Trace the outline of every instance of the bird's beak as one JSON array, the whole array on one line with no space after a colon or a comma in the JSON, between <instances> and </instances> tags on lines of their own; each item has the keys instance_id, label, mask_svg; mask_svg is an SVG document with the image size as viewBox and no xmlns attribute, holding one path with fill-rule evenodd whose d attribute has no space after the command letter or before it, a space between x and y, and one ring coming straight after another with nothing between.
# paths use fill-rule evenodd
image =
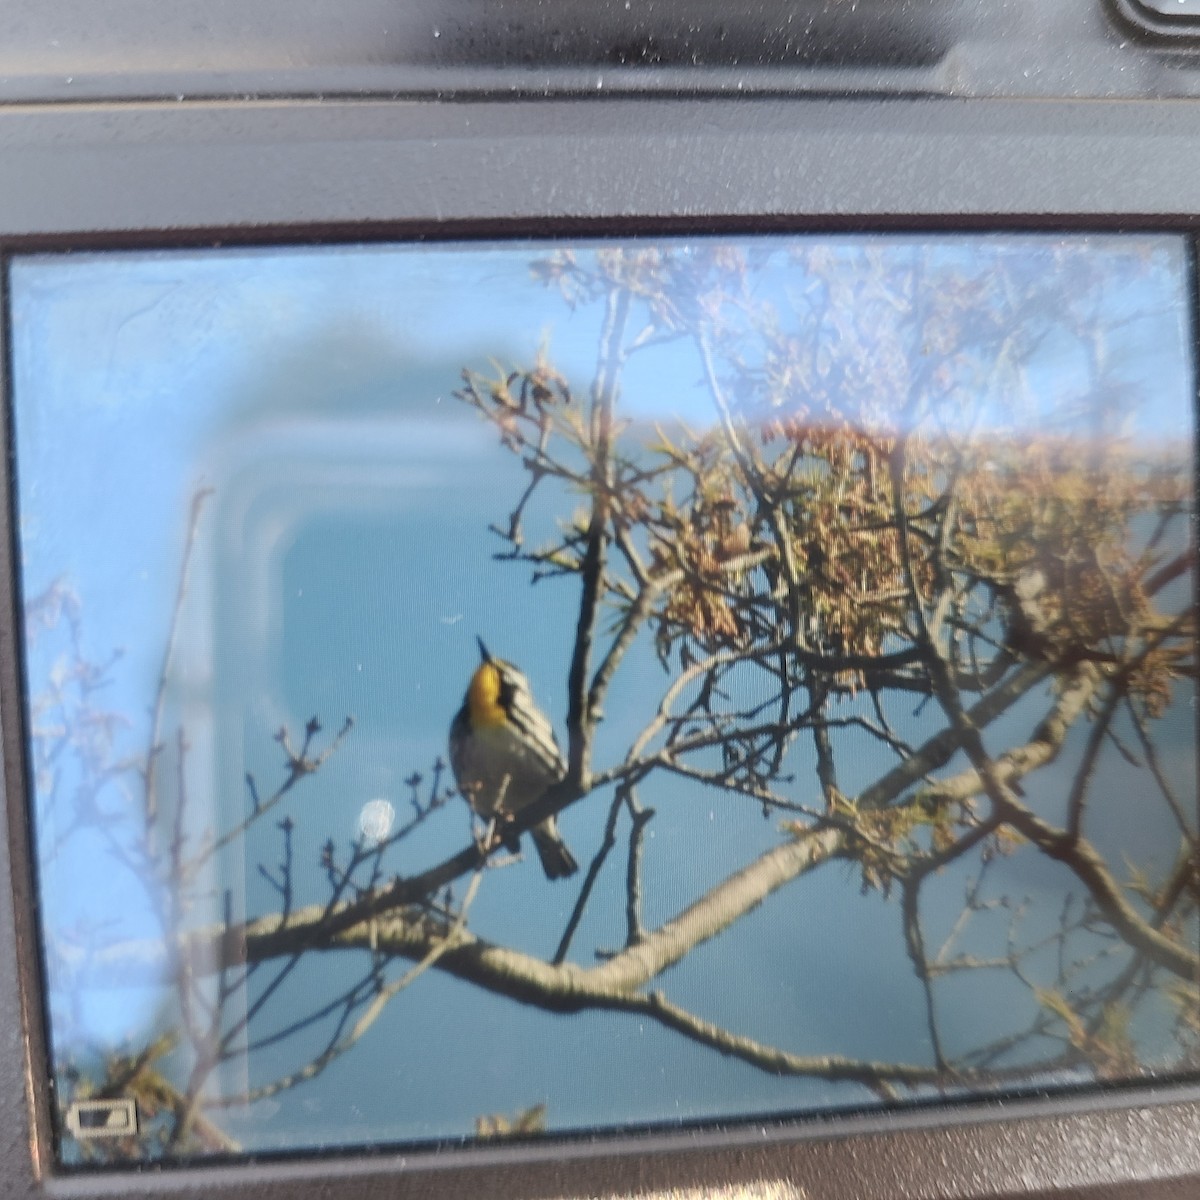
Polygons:
<instances>
[{"instance_id":1,"label":"bird's beak","mask_svg":"<svg viewBox=\"0 0 1200 1200\"><path fill-rule=\"evenodd\" d=\"M484 663L489 663L492 661L492 657L482 639L477 636L477 641L481 655L481 658Z\"/></svg>"}]
</instances>

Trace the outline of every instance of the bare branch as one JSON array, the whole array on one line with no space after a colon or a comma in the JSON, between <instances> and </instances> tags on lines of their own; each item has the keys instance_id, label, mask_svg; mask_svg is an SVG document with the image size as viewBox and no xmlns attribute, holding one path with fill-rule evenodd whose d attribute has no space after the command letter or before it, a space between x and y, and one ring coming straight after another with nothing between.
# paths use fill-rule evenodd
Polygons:
<instances>
[{"instance_id":1,"label":"bare branch","mask_svg":"<svg viewBox=\"0 0 1200 1200\"><path fill-rule=\"evenodd\" d=\"M624 801L632 819L633 827L630 833L626 888L626 948L637 945L646 938L642 922L641 905L642 895L641 872L641 860L645 827L655 814L654 808L644 808L639 802L635 787L631 785L624 789Z\"/></svg>"},{"instance_id":2,"label":"bare branch","mask_svg":"<svg viewBox=\"0 0 1200 1200\"><path fill-rule=\"evenodd\" d=\"M552 961L557 966L564 962L603 865L616 843L615 833L618 816L623 803L622 789L618 788L611 802L601 845L593 858L576 902Z\"/></svg>"},{"instance_id":3,"label":"bare branch","mask_svg":"<svg viewBox=\"0 0 1200 1200\"><path fill-rule=\"evenodd\" d=\"M622 343L632 300L626 288L613 286L609 294L601 339L600 366L593 388L591 445L592 481L592 509L581 572L580 608L568 681L569 778L577 789L585 790L589 787L591 743L597 715L591 711L588 679L593 638L602 593L607 557L612 481L611 444L613 416L619 372L623 359Z\"/></svg>"},{"instance_id":4,"label":"bare branch","mask_svg":"<svg viewBox=\"0 0 1200 1200\"><path fill-rule=\"evenodd\" d=\"M1200 955L1161 932L1139 914L1113 876L1104 859L1089 842L1082 838L1073 838L1067 831L1057 829L1013 798L1007 797L1001 807L1005 820L1052 858L1063 863L1085 884L1100 910L1124 940L1152 961L1185 979L1193 979L1200 970Z\"/></svg>"},{"instance_id":5,"label":"bare branch","mask_svg":"<svg viewBox=\"0 0 1200 1200\"><path fill-rule=\"evenodd\" d=\"M189 873L194 875L198 868L227 846L244 836L247 830L270 811L303 779L315 773L341 745L353 727L353 718L347 716L341 728L324 750L315 755L309 755L312 740L322 727L315 717L307 723L304 741L299 748L292 747L287 729L280 729L275 739L284 749L286 757L286 775L284 781L268 799L262 801L252 778L246 778L253 805L249 815L203 848L188 864Z\"/></svg>"},{"instance_id":6,"label":"bare branch","mask_svg":"<svg viewBox=\"0 0 1200 1200\"><path fill-rule=\"evenodd\" d=\"M204 488L197 491L192 498L177 588L163 661L159 674L151 722L150 740L145 769L145 814L147 831L154 825L158 810L157 759L161 751L167 692L173 665L182 611L186 595L194 546L203 505L212 492L212 488Z\"/></svg>"}]
</instances>

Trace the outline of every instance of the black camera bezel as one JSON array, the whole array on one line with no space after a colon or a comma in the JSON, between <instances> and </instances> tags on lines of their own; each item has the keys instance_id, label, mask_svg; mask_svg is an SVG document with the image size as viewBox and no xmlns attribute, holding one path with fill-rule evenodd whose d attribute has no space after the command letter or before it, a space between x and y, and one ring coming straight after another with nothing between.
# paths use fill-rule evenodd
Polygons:
<instances>
[{"instance_id":1,"label":"black camera bezel","mask_svg":"<svg viewBox=\"0 0 1200 1200\"><path fill-rule=\"evenodd\" d=\"M1200 42L1200 11L1194 8L1183 14L1174 14L1161 10L1143 0L1110 0L1113 11L1119 20L1134 33L1162 46L1194 49Z\"/></svg>"},{"instance_id":2,"label":"black camera bezel","mask_svg":"<svg viewBox=\"0 0 1200 1200\"><path fill-rule=\"evenodd\" d=\"M1195 235L1200 216L1200 103L911 99L628 100L599 101L270 101L62 105L0 108L0 254L136 247L683 232L911 230L915 232L1163 230ZM290 1197L304 1186L323 1196L552 1196L718 1188L784 1179L804 1193L834 1197L1180 1195L1200 1185L1200 1087L1175 1085L778 1124L445 1151L80 1175L54 1170L35 922L36 893L28 852L11 497L0 510L0 731L4 747L9 836L0 861L0 1108L10 1195ZM11 455L3 488L10 498Z\"/></svg>"}]
</instances>

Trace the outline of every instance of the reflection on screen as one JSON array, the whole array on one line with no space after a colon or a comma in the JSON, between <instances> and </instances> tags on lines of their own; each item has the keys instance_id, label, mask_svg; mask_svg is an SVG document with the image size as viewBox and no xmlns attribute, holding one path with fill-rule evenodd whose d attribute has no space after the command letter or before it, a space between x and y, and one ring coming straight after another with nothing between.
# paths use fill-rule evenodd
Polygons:
<instances>
[{"instance_id":1,"label":"reflection on screen","mask_svg":"<svg viewBox=\"0 0 1200 1200\"><path fill-rule=\"evenodd\" d=\"M13 393L30 782L60 1156L67 1164L512 1137L790 1114L1186 1073L1200 1061L1198 974L1191 281L1183 239L1160 236L862 236L205 251L22 257L12 266Z\"/></svg>"}]
</instances>

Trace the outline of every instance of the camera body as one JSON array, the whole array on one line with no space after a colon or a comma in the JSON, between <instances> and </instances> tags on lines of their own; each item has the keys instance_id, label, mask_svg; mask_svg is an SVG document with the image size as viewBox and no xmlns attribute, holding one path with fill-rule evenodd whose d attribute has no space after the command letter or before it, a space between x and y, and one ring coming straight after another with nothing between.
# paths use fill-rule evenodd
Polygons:
<instances>
[{"instance_id":1,"label":"camera body","mask_svg":"<svg viewBox=\"0 0 1200 1200\"><path fill-rule=\"evenodd\" d=\"M1200 4L1131 0L1015 0L996 6L951 0L814 0L785 4L423 0L419 4L217 3L190 10L127 0L98 7L83 0L6 0L0 7L0 248L6 258L34 252L498 239L807 232L1195 232L1200 214ZM1200 1186L1200 1091L1188 1083L977 1104L562 1142L89 1176L62 1172L54 1165L26 794L14 531L5 507L0 663L8 834L0 885L0 1007L8 1033L0 1060L7 1179L14 1195L228 1196L541 1195L1018 1196L1083 1194L1164 1197Z\"/></svg>"}]
</instances>

